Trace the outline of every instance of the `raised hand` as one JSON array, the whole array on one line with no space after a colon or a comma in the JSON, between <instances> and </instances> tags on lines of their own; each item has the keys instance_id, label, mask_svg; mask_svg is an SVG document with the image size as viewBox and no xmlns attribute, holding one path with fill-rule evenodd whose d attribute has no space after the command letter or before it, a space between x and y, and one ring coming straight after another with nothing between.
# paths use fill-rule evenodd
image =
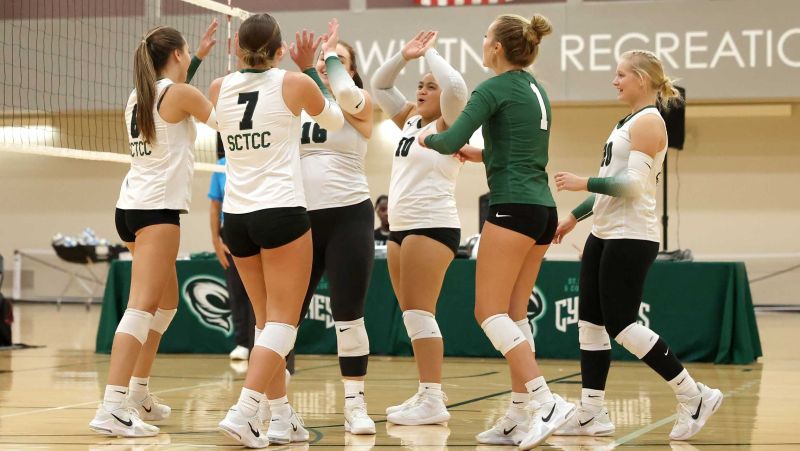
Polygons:
<instances>
[{"instance_id":1,"label":"raised hand","mask_svg":"<svg viewBox=\"0 0 800 451\"><path fill-rule=\"evenodd\" d=\"M402 56L406 60L416 59L423 56L427 50L433 46L438 35L438 32L425 30L420 32L410 41L405 45L401 51Z\"/></svg>"},{"instance_id":2,"label":"raised hand","mask_svg":"<svg viewBox=\"0 0 800 451\"><path fill-rule=\"evenodd\" d=\"M323 38L324 37L318 37L315 41L313 32L309 32L304 29L301 34L300 32L296 32L296 39L294 43L292 43L289 49L290 55L292 59L301 71L314 67L314 60L316 52Z\"/></svg>"},{"instance_id":3,"label":"raised hand","mask_svg":"<svg viewBox=\"0 0 800 451\"><path fill-rule=\"evenodd\" d=\"M198 58L203 59L208 55L216 43L215 35L218 28L219 24L216 18L214 18L208 27L206 31L202 37L196 53L195 53Z\"/></svg>"},{"instance_id":4,"label":"raised hand","mask_svg":"<svg viewBox=\"0 0 800 451\"><path fill-rule=\"evenodd\" d=\"M339 26L338 19L334 18L328 23L328 33L324 36L322 44L322 49L323 53L330 51L336 52L337 47L339 40L339 33L338 35Z\"/></svg>"}]
</instances>

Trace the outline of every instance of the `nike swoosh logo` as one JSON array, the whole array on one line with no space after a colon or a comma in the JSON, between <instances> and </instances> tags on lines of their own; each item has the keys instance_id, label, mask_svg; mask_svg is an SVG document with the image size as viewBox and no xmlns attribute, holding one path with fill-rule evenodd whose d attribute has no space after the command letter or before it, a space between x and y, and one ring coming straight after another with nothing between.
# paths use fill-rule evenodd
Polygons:
<instances>
[{"instance_id":1,"label":"nike swoosh logo","mask_svg":"<svg viewBox=\"0 0 800 451\"><path fill-rule=\"evenodd\" d=\"M122 394L127 394L127 392L123 391L113 390L116 392Z\"/></svg>"},{"instance_id":2,"label":"nike swoosh logo","mask_svg":"<svg viewBox=\"0 0 800 451\"><path fill-rule=\"evenodd\" d=\"M669 352L669 348L667 348L666 353L665 351L664 355L667 356Z\"/></svg>"},{"instance_id":3,"label":"nike swoosh logo","mask_svg":"<svg viewBox=\"0 0 800 451\"><path fill-rule=\"evenodd\" d=\"M511 429L506 430L505 428L503 431L504 435L507 435L513 431L517 426L518 425L514 425Z\"/></svg>"},{"instance_id":4,"label":"nike swoosh logo","mask_svg":"<svg viewBox=\"0 0 800 451\"><path fill-rule=\"evenodd\" d=\"M525 402L520 402L512 401L512 404L522 404Z\"/></svg>"},{"instance_id":5,"label":"nike swoosh logo","mask_svg":"<svg viewBox=\"0 0 800 451\"><path fill-rule=\"evenodd\" d=\"M251 424L248 421L248 426L249 426L252 433L255 437L260 437L260 433L257 429L253 429Z\"/></svg>"},{"instance_id":6,"label":"nike swoosh logo","mask_svg":"<svg viewBox=\"0 0 800 451\"><path fill-rule=\"evenodd\" d=\"M585 422L579 421L580 426L583 427L590 423L594 418L593 416L592 418L591 418Z\"/></svg>"},{"instance_id":7,"label":"nike swoosh logo","mask_svg":"<svg viewBox=\"0 0 800 451\"><path fill-rule=\"evenodd\" d=\"M252 399L254 402L259 403L260 403L260 400L256 399L251 396L250 399Z\"/></svg>"},{"instance_id":8,"label":"nike swoosh logo","mask_svg":"<svg viewBox=\"0 0 800 451\"><path fill-rule=\"evenodd\" d=\"M497 218L501 218L510 217L513 215L505 215L498 213L496 213L495 217Z\"/></svg>"},{"instance_id":9,"label":"nike swoosh logo","mask_svg":"<svg viewBox=\"0 0 800 451\"><path fill-rule=\"evenodd\" d=\"M699 418L699 414L702 406L703 400L701 396L701 400L694 415L692 415L692 419L696 420Z\"/></svg>"},{"instance_id":10,"label":"nike swoosh logo","mask_svg":"<svg viewBox=\"0 0 800 451\"><path fill-rule=\"evenodd\" d=\"M683 381L684 382L686 378L686 377L685 377L676 385L681 385Z\"/></svg>"},{"instance_id":11,"label":"nike swoosh logo","mask_svg":"<svg viewBox=\"0 0 800 451\"><path fill-rule=\"evenodd\" d=\"M352 328L339 328L339 332L344 332L351 329Z\"/></svg>"},{"instance_id":12,"label":"nike swoosh logo","mask_svg":"<svg viewBox=\"0 0 800 451\"><path fill-rule=\"evenodd\" d=\"M297 427L296 425L292 423L291 426L292 424L292 428L295 433L297 431Z\"/></svg>"},{"instance_id":13,"label":"nike swoosh logo","mask_svg":"<svg viewBox=\"0 0 800 451\"><path fill-rule=\"evenodd\" d=\"M148 407L142 406L144 410L148 413L150 413L152 410L152 405L150 409L146 408Z\"/></svg>"},{"instance_id":14,"label":"nike swoosh logo","mask_svg":"<svg viewBox=\"0 0 800 451\"><path fill-rule=\"evenodd\" d=\"M648 168L652 169L651 165L647 163L643 163L645 164L649 167Z\"/></svg>"},{"instance_id":15,"label":"nike swoosh logo","mask_svg":"<svg viewBox=\"0 0 800 451\"><path fill-rule=\"evenodd\" d=\"M128 421L124 421L112 413L111 415L118 421L122 424L128 427L131 427L133 424L132 420L130 418Z\"/></svg>"},{"instance_id":16,"label":"nike swoosh logo","mask_svg":"<svg viewBox=\"0 0 800 451\"><path fill-rule=\"evenodd\" d=\"M555 402L551 410L551 411L547 417L542 417L543 422L548 423L551 418L554 412L555 408Z\"/></svg>"},{"instance_id":17,"label":"nike swoosh logo","mask_svg":"<svg viewBox=\"0 0 800 451\"><path fill-rule=\"evenodd\" d=\"M355 108L357 109L364 101L362 98L362 101L357 104Z\"/></svg>"},{"instance_id":18,"label":"nike swoosh logo","mask_svg":"<svg viewBox=\"0 0 800 451\"><path fill-rule=\"evenodd\" d=\"M533 393L534 393L543 387L544 386L540 386L535 389L530 392Z\"/></svg>"},{"instance_id":19,"label":"nike swoosh logo","mask_svg":"<svg viewBox=\"0 0 800 451\"><path fill-rule=\"evenodd\" d=\"M138 385L146 387L147 386L149 385L147 384L137 383Z\"/></svg>"},{"instance_id":20,"label":"nike swoosh logo","mask_svg":"<svg viewBox=\"0 0 800 451\"><path fill-rule=\"evenodd\" d=\"M598 398L601 396L597 395L588 395L589 398Z\"/></svg>"}]
</instances>

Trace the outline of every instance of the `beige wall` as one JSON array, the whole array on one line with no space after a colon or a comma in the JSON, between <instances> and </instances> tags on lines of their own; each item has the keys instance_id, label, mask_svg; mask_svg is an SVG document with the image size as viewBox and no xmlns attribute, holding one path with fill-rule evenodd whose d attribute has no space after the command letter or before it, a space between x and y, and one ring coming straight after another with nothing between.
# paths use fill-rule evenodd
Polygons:
<instances>
[{"instance_id":1,"label":"beige wall","mask_svg":"<svg viewBox=\"0 0 800 451\"><path fill-rule=\"evenodd\" d=\"M743 258L756 254L800 254L800 195L800 105L794 104L790 116L776 117L752 116L761 112L739 106L725 106L710 117L690 117L687 122L686 150L670 154L670 247L676 249L679 230L681 248L691 248L696 255L727 258ZM19 248L49 248L51 236L57 233L76 235L87 226L95 229L99 236L117 240L112 217L120 183L127 168L121 164L28 155L0 152L0 251L6 258L5 269L11 269L13 250ZM596 174L602 146L612 125L627 112L622 108L607 106L556 106L553 112L550 173L565 170L587 175ZM198 172L195 177L192 213L182 217L181 253L209 250L207 189L210 173ZM466 165L458 182L457 194L464 238L477 232L478 196L487 191L482 165ZM383 137L386 129L380 125L370 148L366 165L373 198L388 191L391 162L395 144ZM753 287L758 303L800 302L787 294L786 284L798 289L796 275L788 274L781 285L766 284ZM588 221L570 235L566 243L550 250L552 257L575 257L574 245L581 247L590 227ZM582 194L558 193L556 199L562 215L584 198ZM680 193L678 197L675 164L679 157ZM729 113L750 115L751 117L718 117ZM10 273L3 292L10 293ZM679 200L680 204L680 228L676 209ZM800 256L786 261L797 263ZM780 269L780 263L768 268ZM46 281L36 279L37 286Z\"/></svg>"}]
</instances>

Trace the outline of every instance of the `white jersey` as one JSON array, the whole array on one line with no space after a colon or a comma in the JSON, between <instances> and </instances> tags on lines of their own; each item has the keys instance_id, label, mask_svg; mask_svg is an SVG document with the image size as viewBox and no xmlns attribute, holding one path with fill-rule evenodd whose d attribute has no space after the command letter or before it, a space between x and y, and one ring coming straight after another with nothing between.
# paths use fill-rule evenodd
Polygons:
<instances>
[{"instance_id":1,"label":"white jersey","mask_svg":"<svg viewBox=\"0 0 800 451\"><path fill-rule=\"evenodd\" d=\"M130 94L125 112L125 125L128 132L131 166L122 184L116 207L122 209L139 209L150 210L165 209L178 210L185 214L189 211L191 196L191 184L194 167L194 158L193 154L196 131L194 120L189 117L177 123L168 123L158 113L158 104L166 88L173 83L168 79L162 79L156 82L156 100L153 107L153 114L155 126L155 138L153 143L144 143L136 119L137 99L135 90Z\"/></svg>"},{"instance_id":2,"label":"white jersey","mask_svg":"<svg viewBox=\"0 0 800 451\"><path fill-rule=\"evenodd\" d=\"M300 116L295 116L285 104L282 93L285 70L275 68L267 70L248 69L229 74L223 79L216 107L217 118L226 156L226 190L223 202L223 211L227 213L242 214L270 208L306 207L301 171L299 150L300 144Z\"/></svg>"},{"instance_id":3,"label":"white jersey","mask_svg":"<svg viewBox=\"0 0 800 451\"><path fill-rule=\"evenodd\" d=\"M390 185L388 210L390 231L402 231L423 228L460 228L460 222L456 206L455 193L456 180L462 165L456 158L450 155L443 155L431 149L421 147L417 141L418 136L425 131L433 129L435 133L436 120L425 126L421 125L421 116L415 115L407 120L394 155Z\"/></svg>"},{"instance_id":4,"label":"white jersey","mask_svg":"<svg viewBox=\"0 0 800 451\"><path fill-rule=\"evenodd\" d=\"M594 222L592 232L596 237L603 239L633 239L660 242L659 223L656 213L656 190L667 149L666 143L664 148L655 155L653 165L647 178L644 192L633 198L619 197L597 194L593 208ZM630 128L640 118L646 115L655 115L662 118L655 106L649 106L631 115L615 126L605 146L599 177L610 177L622 175L627 171L629 155L632 150L630 134Z\"/></svg>"},{"instance_id":5,"label":"white jersey","mask_svg":"<svg viewBox=\"0 0 800 451\"><path fill-rule=\"evenodd\" d=\"M329 132L317 124L304 110L301 115L301 143L300 152L303 178L308 210L314 210L355 205L370 198L370 193L365 172L364 161L367 151L367 139L346 120L342 129L335 132Z\"/></svg>"}]
</instances>

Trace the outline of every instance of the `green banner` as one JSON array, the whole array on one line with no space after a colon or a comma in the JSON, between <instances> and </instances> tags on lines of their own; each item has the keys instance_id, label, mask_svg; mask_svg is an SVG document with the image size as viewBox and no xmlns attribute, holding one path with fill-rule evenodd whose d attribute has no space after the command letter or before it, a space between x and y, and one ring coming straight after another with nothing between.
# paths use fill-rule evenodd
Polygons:
<instances>
[{"instance_id":1,"label":"green banner","mask_svg":"<svg viewBox=\"0 0 800 451\"><path fill-rule=\"evenodd\" d=\"M742 263L712 263L656 262L648 275L638 320L661 335L681 360L745 364L762 355L745 267ZM201 353L225 353L234 347L228 298L221 269L216 261L177 261L181 301L178 314L162 340L160 352ZM528 304L528 318L534 333L538 358L578 359L579 355L577 331L579 262L545 261ZM437 319L444 338L445 354L449 356L499 356L474 319L475 261L455 259L447 273L437 308ZM412 350L391 285L385 260L376 260L367 300L365 319L372 355L412 355ZM336 340L327 281L323 278L298 333L296 348L300 354L336 354ZM109 273L97 341L97 352L110 352L114 331L126 305L130 281L130 262L113 262ZM618 359L634 359L632 355L614 343L613 358Z\"/></svg>"}]
</instances>

